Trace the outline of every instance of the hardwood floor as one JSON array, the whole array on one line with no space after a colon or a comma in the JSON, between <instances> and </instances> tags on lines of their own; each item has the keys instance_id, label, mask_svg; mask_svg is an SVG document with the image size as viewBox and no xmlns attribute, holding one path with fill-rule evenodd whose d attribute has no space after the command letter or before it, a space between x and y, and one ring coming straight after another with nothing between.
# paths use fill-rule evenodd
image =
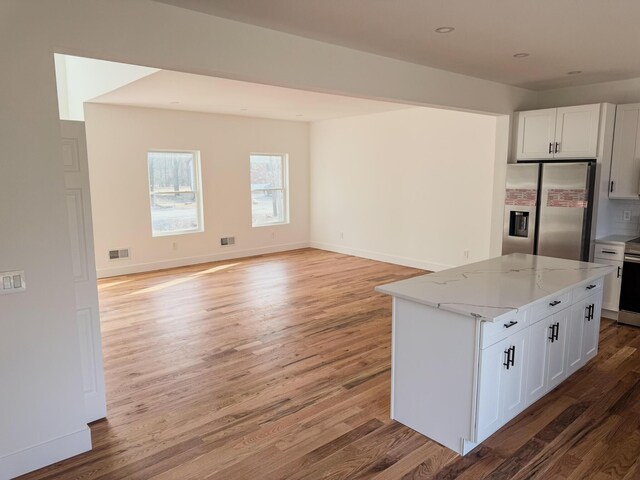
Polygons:
<instances>
[{"instance_id":1,"label":"hardwood floor","mask_svg":"<svg viewBox=\"0 0 640 480\"><path fill-rule=\"evenodd\" d=\"M312 249L107 279L99 281L109 418L91 425L94 450L23 477L27 479L314 479L318 478L417 479L640 479L640 330L603 320L599 355L557 389L532 406L464 458L389 419L391 299L373 292L374 286L423 273L418 270Z\"/></svg>"}]
</instances>

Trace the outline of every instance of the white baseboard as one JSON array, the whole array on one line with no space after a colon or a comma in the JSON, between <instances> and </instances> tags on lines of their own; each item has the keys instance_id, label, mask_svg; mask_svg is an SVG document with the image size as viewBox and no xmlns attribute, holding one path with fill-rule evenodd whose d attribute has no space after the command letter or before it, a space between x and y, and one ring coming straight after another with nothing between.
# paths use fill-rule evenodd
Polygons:
<instances>
[{"instance_id":1,"label":"white baseboard","mask_svg":"<svg viewBox=\"0 0 640 480\"><path fill-rule=\"evenodd\" d=\"M602 308L602 317L617 321L619 316L619 312L617 311L613 311Z\"/></svg>"},{"instance_id":2,"label":"white baseboard","mask_svg":"<svg viewBox=\"0 0 640 480\"><path fill-rule=\"evenodd\" d=\"M131 274L198 264L253 256L271 253L275 253L309 247L309 242L299 242L297 243L283 244L257 248L241 250L236 249L232 246L228 247L228 251L217 253L191 257L187 257L146 263L124 264L107 268L102 268L97 270L97 278L103 278Z\"/></svg>"},{"instance_id":3,"label":"white baseboard","mask_svg":"<svg viewBox=\"0 0 640 480\"><path fill-rule=\"evenodd\" d=\"M91 435L89 427L85 426L81 430L62 436L5 456L0 458L0 480L7 480L52 464L90 450L91 450Z\"/></svg>"},{"instance_id":4,"label":"white baseboard","mask_svg":"<svg viewBox=\"0 0 640 480\"><path fill-rule=\"evenodd\" d=\"M389 263L426 270L434 272L452 268L452 266L405 257L369 251L337 245L311 241L309 247L336 252L374 260Z\"/></svg>"}]
</instances>

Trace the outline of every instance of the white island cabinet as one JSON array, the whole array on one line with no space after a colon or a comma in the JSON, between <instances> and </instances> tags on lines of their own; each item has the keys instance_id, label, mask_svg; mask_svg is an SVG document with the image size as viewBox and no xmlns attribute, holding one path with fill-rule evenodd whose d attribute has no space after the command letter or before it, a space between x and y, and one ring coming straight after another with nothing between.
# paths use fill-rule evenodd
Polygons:
<instances>
[{"instance_id":1,"label":"white island cabinet","mask_svg":"<svg viewBox=\"0 0 640 480\"><path fill-rule=\"evenodd\" d=\"M375 290L393 296L393 327L391 417L453 450L464 455L527 407L558 385L597 354L603 277L615 269L611 266L524 254L512 254L456 268L379 286Z\"/></svg>"}]
</instances>

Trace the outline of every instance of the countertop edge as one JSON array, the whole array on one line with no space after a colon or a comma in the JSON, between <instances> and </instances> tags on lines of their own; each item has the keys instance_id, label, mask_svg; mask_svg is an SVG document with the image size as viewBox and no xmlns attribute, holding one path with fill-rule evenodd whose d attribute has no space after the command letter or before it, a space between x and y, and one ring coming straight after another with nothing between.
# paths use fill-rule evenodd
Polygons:
<instances>
[{"instance_id":1,"label":"countertop edge","mask_svg":"<svg viewBox=\"0 0 640 480\"><path fill-rule=\"evenodd\" d=\"M502 314L492 317L488 317L481 315L472 313L466 310L458 309L450 305L444 305L432 302L425 299L403 294L395 291L391 288L384 288L393 285L393 283L377 286L373 289L377 292L410 301L418 303L434 308L447 311L478 320L494 323L501 321L506 321L516 316L518 311L527 308L535 303L544 301L544 300L570 291L580 285L605 276L615 271L615 267L606 265L602 265L603 268L579 282L555 291L548 295L541 297L523 305L509 310Z\"/></svg>"}]
</instances>

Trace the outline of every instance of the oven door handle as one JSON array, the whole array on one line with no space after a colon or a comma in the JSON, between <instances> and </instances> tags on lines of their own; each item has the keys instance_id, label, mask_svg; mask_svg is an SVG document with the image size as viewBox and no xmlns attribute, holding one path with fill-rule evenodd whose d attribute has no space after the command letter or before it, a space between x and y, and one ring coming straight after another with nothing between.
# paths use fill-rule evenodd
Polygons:
<instances>
[{"instance_id":1,"label":"oven door handle","mask_svg":"<svg viewBox=\"0 0 640 480\"><path fill-rule=\"evenodd\" d=\"M624 262L635 263L640 264L640 256L631 256L625 255L624 258Z\"/></svg>"}]
</instances>

